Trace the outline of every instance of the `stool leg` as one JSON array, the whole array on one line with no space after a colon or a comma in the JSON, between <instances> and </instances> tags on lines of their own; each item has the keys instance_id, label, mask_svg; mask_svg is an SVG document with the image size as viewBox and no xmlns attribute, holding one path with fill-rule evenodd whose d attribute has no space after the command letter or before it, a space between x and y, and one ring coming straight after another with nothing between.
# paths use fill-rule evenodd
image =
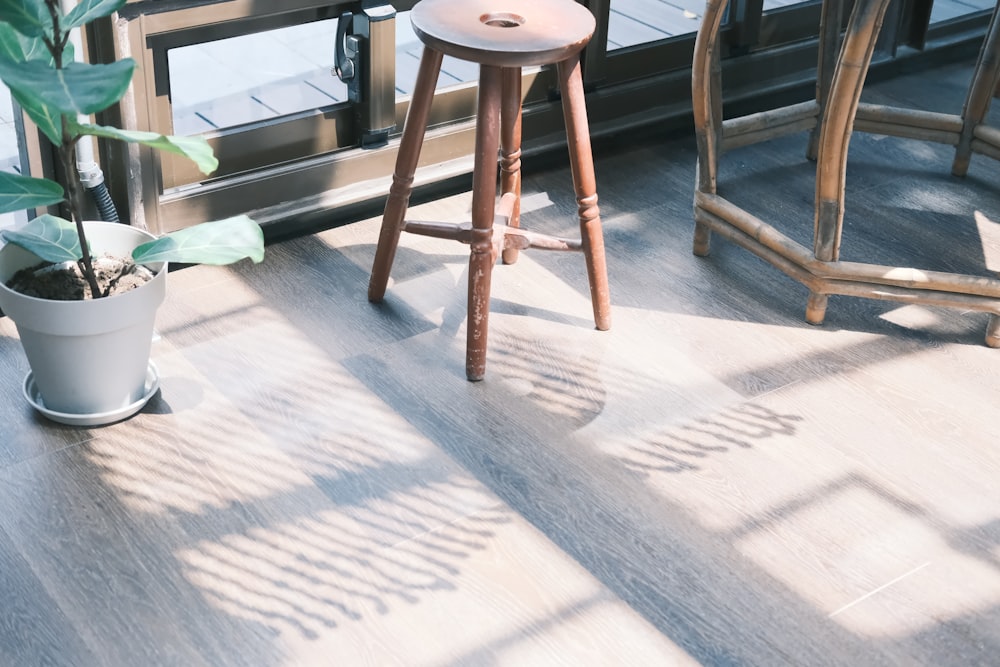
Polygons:
<instances>
[{"instance_id":1,"label":"stool leg","mask_svg":"<svg viewBox=\"0 0 1000 667\"><path fill-rule=\"evenodd\" d=\"M500 147L501 195L515 192L516 198L508 223L511 227L519 227L521 188L521 68L504 68L502 74L501 124ZM515 247L502 250L502 260L504 264L514 264L518 257L518 251Z\"/></svg>"},{"instance_id":2,"label":"stool leg","mask_svg":"<svg viewBox=\"0 0 1000 667\"><path fill-rule=\"evenodd\" d=\"M558 64L559 82L563 97L562 105L567 134L570 164L577 198L581 235L582 247L585 254L596 328L600 330L607 330L610 326L610 300L601 221L597 202L596 183L580 65L579 53Z\"/></svg>"},{"instance_id":3,"label":"stool leg","mask_svg":"<svg viewBox=\"0 0 1000 667\"><path fill-rule=\"evenodd\" d=\"M987 33L981 48L962 113L963 127L961 131L952 167L952 173L957 176L963 176L967 173L972 153L971 144L975 127L982 122L988 111L1000 77L1000 26L998 20L1000 4L993 11Z\"/></svg>"},{"instance_id":4,"label":"stool leg","mask_svg":"<svg viewBox=\"0 0 1000 667\"><path fill-rule=\"evenodd\" d=\"M425 47L421 60L411 101L407 112L393 176L393 180L386 203L368 290L368 299L372 302L379 302L383 299L403 225L413 184L413 178L416 169L443 56L441 52Z\"/></svg>"},{"instance_id":5,"label":"stool leg","mask_svg":"<svg viewBox=\"0 0 1000 667\"><path fill-rule=\"evenodd\" d=\"M485 374L489 308L492 270L497 258L497 251L493 241L493 228L497 191L497 175L503 71L500 67L481 65L479 83L472 196L472 225L469 267L466 372L469 381L481 381Z\"/></svg>"}]
</instances>

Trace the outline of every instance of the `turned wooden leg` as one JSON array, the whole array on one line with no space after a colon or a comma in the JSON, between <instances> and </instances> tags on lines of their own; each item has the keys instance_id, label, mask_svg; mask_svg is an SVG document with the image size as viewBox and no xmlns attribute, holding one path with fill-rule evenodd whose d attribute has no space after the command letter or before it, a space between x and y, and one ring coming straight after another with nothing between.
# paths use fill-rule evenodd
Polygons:
<instances>
[{"instance_id":1,"label":"turned wooden leg","mask_svg":"<svg viewBox=\"0 0 1000 667\"><path fill-rule=\"evenodd\" d=\"M963 176L967 173L972 153L971 145L975 129L985 118L1000 79L1000 26L998 26L998 13L1000 9L999 4L993 11L987 33L981 48L962 113L963 126L952 167L952 173L957 176Z\"/></svg>"},{"instance_id":2,"label":"turned wooden leg","mask_svg":"<svg viewBox=\"0 0 1000 667\"><path fill-rule=\"evenodd\" d=\"M411 101L407 112L391 185L385 207L368 290L368 299L373 302L380 302L384 296L413 186L413 182L442 60L442 53L425 47L421 60Z\"/></svg>"},{"instance_id":3,"label":"turned wooden leg","mask_svg":"<svg viewBox=\"0 0 1000 667\"><path fill-rule=\"evenodd\" d=\"M519 227L520 217L521 181L521 122L522 118L521 95L521 68L504 68L502 74L502 86L500 156L501 194L514 193L516 197L507 224L512 227ZM507 248L502 251L502 260L504 264L512 264L516 262L519 251L515 248Z\"/></svg>"},{"instance_id":4,"label":"turned wooden leg","mask_svg":"<svg viewBox=\"0 0 1000 667\"><path fill-rule=\"evenodd\" d=\"M495 213L502 88L502 68L481 64L476 129L472 200L472 228L470 245L466 368L467 380L478 381L484 378L486 364L489 308L492 270L497 258L492 229Z\"/></svg>"},{"instance_id":5,"label":"turned wooden leg","mask_svg":"<svg viewBox=\"0 0 1000 667\"><path fill-rule=\"evenodd\" d=\"M578 206L582 247L586 260L596 329L605 330L610 328L610 300L602 228L596 194L596 183L580 64L579 53L569 59L558 63L559 82L563 97L562 105L567 134L570 164Z\"/></svg>"}]
</instances>

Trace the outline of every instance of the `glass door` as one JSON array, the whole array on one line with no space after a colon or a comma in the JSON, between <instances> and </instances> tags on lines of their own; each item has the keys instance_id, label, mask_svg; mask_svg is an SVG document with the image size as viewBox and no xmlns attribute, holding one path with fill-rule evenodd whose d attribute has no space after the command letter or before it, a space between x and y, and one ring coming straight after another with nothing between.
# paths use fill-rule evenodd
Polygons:
<instances>
[{"instance_id":1,"label":"glass door","mask_svg":"<svg viewBox=\"0 0 1000 667\"><path fill-rule=\"evenodd\" d=\"M325 226L376 213L389 187L398 141L423 46L410 28L409 13L418 0L171 0L129 0L116 21L108 21L87 35L87 51L94 62L129 55L139 62L133 89L109 120L134 129L205 136L220 159L220 171L206 178L185 161L137 147L101 146L101 161L116 205L133 220L157 232L248 211L265 224ZM582 55L591 129L596 137L689 127L691 53L704 6L700 0L579 0L595 15L598 30ZM759 98L796 85L806 91L815 67L820 0L731 0L721 38L727 99ZM478 66L446 57L439 80L416 186L428 187L471 172ZM985 0L936 0L901 0L885 26L884 60L980 39L991 7ZM523 71L525 152L565 151L559 95L551 67ZM26 131L28 172L43 173L52 167L37 136Z\"/></svg>"}]
</instances>

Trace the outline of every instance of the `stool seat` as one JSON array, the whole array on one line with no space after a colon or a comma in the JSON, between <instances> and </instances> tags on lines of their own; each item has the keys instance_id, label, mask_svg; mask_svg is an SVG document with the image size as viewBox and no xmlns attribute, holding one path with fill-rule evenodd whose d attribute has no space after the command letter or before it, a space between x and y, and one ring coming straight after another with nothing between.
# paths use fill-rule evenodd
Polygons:
<instances>
[{"instance_id":1,"label":"stool seat","mask_svg":"<svg viewBox=\"0 0 1000 667\"><path fill-rule=\"evenodd\" d=\"M595 31L596 22L590 11L578 3L561 0L422 0L411 10L411 24L419 39L434 50L467 61L504 67L533 66L560 62L583 49Z\"/></svg>"}]
</instances>

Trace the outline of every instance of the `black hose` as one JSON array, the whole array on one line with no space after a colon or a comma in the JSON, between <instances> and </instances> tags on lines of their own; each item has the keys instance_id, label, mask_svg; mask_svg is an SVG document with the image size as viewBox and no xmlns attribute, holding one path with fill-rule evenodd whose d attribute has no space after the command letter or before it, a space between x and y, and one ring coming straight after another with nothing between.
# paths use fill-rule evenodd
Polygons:
<instances>
[{"instance_id":1,"label":"black hose","mask_svg":"<svg viewBox=\"0 0 1000 667\"><path fill-rule=\"evenodd\" d=\"M120 220L109 192L105 183L103 182L87 189L93 198L101 218L104 221L118 223Z\"/></svg>"}]
</instances>

